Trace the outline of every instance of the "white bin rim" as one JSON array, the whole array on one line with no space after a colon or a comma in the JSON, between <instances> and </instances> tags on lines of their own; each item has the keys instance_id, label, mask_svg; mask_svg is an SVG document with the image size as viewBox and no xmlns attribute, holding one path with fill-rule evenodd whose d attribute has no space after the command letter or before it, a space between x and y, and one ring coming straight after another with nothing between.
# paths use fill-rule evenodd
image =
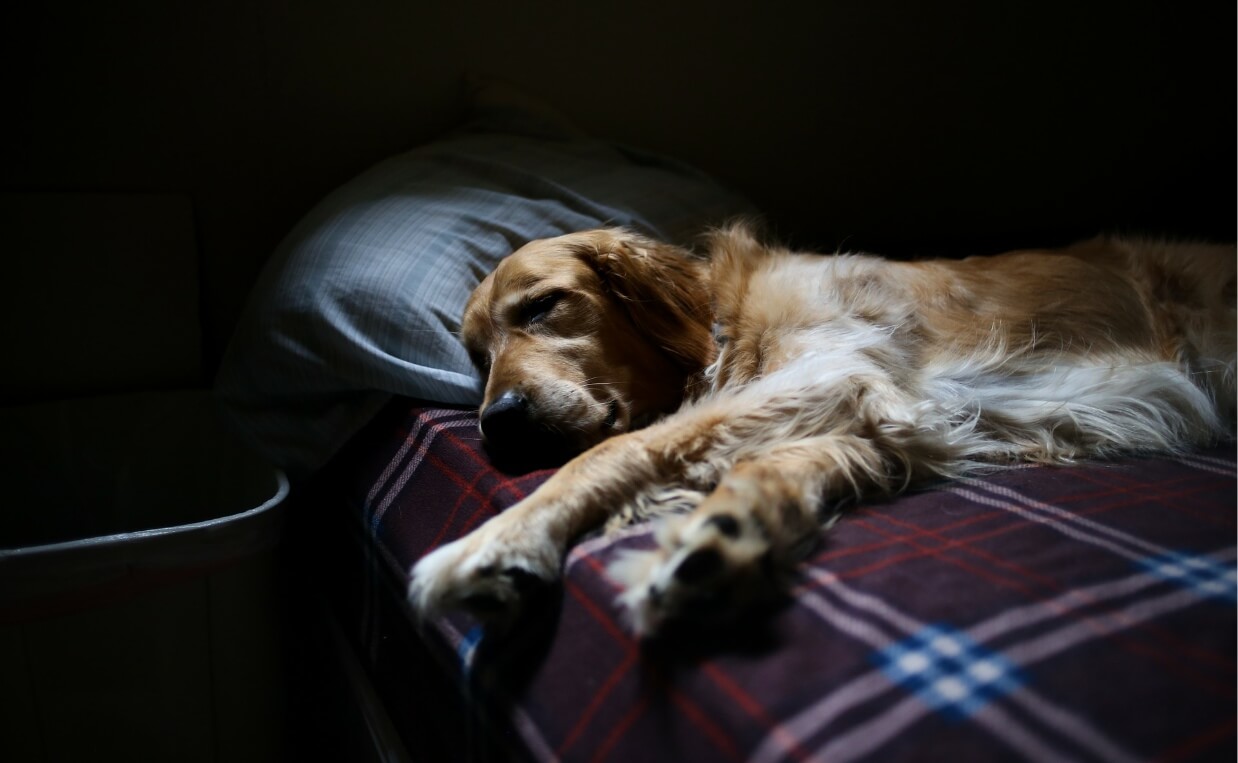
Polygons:
<instances>
[{"instance_id":1,"label":"white bin rim","mask_svg":"<svg viewBox=\"0 0 1238 763\"><path fill-rule=\"evenodd\" d=\"M12 544L0 549L0 623L34 619L49 614L83 608L140 590L212 571L271 547L279 540L280 508L291 490L287 474L252 453L221 428L211 412L212 400L206 390L93 400L86 403L67 403L74 415L88 424L75 424L75 433L106 424L120 429L132 449L107 463L123 472L117 500L123 510L125 496L132 495L158 511L143 516L143 526L42 543ZM183 473L173 468L172 491L165 483L148 492L133 486L134 474L167 478L166 464L186 463ZM25 433L35 432L30 422L42 422L43 411L19 413ZM165 460L148 473L134 467L134 460L146 457ZM48 481L42 476L24 489L28 501L37 501L37 490ZM98 448L111 442L104 437L84 447ZM153 444L139 442L149 434L159 437ZM36 504L9 508L40 511ZM52 411L64 421L64 407ZM105 490L98 492L103 501L109 497ZM196 500L193 510L181 509ZM184 481L184 493L174 489ZM57 430L57 444L64 439Z\"/></svg>"}]
</instances>

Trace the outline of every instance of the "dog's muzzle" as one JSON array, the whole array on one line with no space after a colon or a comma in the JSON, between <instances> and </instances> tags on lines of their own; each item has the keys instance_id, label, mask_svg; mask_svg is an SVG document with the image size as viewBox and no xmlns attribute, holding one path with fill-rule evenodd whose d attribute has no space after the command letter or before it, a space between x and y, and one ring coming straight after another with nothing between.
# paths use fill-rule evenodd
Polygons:
<instances>
[{"instance_id":1,"label":"dog's muzzle","mask_svg":"<svg viewBox=\"0 0 1238 763\"><path fill-rule=\"evenodd\" d=\"M487 449L495 459L513 463L542 466L547 465L560 465L578 451L565 435L542 421L528 398L514 391L506 391L481 411L480 426Z\"/></svg>"}]
</instances>

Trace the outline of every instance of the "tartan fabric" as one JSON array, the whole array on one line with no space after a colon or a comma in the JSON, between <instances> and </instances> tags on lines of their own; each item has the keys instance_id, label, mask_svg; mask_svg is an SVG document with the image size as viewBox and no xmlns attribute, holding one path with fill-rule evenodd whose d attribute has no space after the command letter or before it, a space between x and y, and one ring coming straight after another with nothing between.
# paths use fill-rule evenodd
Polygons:
<instances>
[{"instance_id":1,"label":"tartan fabric","mask_svg":"<svg viewBox=\"0 0 1238 763\"><path fill-rule=\"evenodd\" d=\"M1235 452L1232 444L1189 455L1006 470L859 507L824 534L786 605L744 627L641 644L625 631L606 568L619 549L653 546L648 526L582 541L567 556L563 586L529 616L529 627L497 644L461 616L426 625L421 636L439 645L472 704L488 708L534 760L626 761L1089 760L1234 760L1236 751ZM474 412L396 401L338 457L326 476L338 489L387 581L388 610L409 614L400 597L410 564L433 547L456 538L535 489L551 472L509 477L490 467L480 448ZM423 726L427 718L395 718L398 725ZM387 630L370 626L364 638L382 640Z\"/></svg>"}]
</instances>

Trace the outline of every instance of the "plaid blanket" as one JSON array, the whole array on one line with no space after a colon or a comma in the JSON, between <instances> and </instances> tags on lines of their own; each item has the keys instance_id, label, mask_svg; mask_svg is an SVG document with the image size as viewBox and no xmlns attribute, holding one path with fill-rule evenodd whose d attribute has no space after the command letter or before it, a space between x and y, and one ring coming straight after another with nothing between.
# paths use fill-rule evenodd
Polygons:
<instances>
[{"instance_id":1,"label":"plaid blanket","mask_svg":"<svg viewBox=\"0 0 1238 763\"><path fill-rule=\"evenodd\" d=\"M826 533L785 606L752 620L751 626L640 643L625 631L606 567L619 549L653 546L649 526L583 541L569 553L562 587L534 606L523 627L496 644L462 615L415 628L402 596L409 566L428 550L463 534L535 489L550 472L511 476L492 469L481 450L475 413L396 400L344 451L318 482L338 514L343 506L368 571L342 590L360 647L387 697L429 682L399 652L429 646L477 718L454 728L467 738L453 757L523 756L538 760L641 761L1086 760L1235 760L1236 677L1235 454L1232 444L1180 457L1136 458L1075 466L1015 468L855 508ZM427 727L448 728L441 697L424 702L389 701L411 748Z\"/></svg>"}]
</instances>

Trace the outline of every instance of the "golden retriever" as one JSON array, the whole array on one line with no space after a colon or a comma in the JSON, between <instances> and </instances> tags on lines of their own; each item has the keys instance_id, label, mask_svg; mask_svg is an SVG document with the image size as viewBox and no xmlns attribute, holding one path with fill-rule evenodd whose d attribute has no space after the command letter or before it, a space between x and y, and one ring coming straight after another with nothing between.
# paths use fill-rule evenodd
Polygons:
<instances>
[{"instance_id":1,"label":"golden retriever","mask_svg":"<svg viewBox=\"0 0 1238 763\"><path fill-rule=\"evenodd\" d=\"M957 476L991 464L1062 462L1123 452L1176 451L1212 441L1232 431L1235 411L1235 248L1099 237L1059 251L1033 251L958 260L890 261L867 255L816 256L764 244L740 224L710 234L704 257L615 228L531 242L507 258L474 291L465 309L461 336L486 382L480 428L491 451L581 452L530 496L465 537L429 553L413 567L409 598L420 613L461 606L493 621L512 618L530 582L554 580L570 542L609 521L630 521L678 508L659 528L656 551L631 553L611 569L635 632L649 635L677 617L736 612L775 588L819 535L822 517L842 502L893 493L924 479Z\"/></svg>"}]
</instances>

